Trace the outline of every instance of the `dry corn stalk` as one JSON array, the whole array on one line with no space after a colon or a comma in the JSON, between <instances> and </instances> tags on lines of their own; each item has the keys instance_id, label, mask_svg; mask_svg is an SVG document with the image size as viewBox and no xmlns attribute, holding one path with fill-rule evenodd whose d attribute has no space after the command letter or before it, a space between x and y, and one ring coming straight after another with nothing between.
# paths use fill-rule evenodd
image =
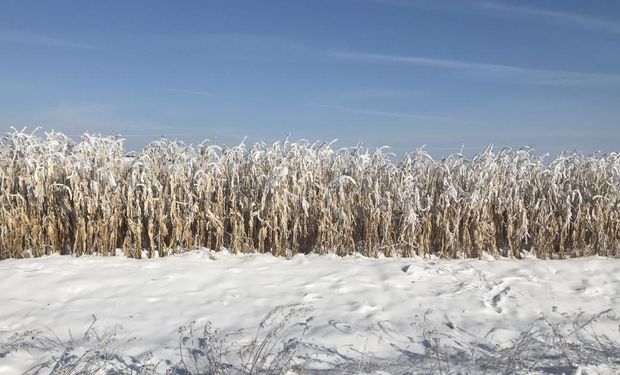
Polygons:
<instances>
[{"instance_id":1,"label":"dry corn stalk","mask_svg":"<svg viewBox=\"0 0 620 375\"><path fill-rule=\"evenodd\" d=\"M485 251L497 256L519 257L523 250L532 251L540 258L620 254L620 155L615 153L600 155L562 154L549 162L529 149L493 151L492 147L469 160L458 153L436 161L420 149L397 162L381 148L373 152L361 147L334 149L331 143L290 142L286 140L269 145L261 143L231 147L203 144L194 147L161 138L136 154L125 155L122 138L85 135L78 144L58 132L41 137L15 130L0 139L0 258L39 256L52 253L113 255L120 248L129 256L162 256L183 249L203 246L218 250L226 247L234 252L258 251L287 256L301 252L334 252L342 255L357 252L367 255L407 256L437 254L447 258L480 257Z\"/></svg>"}]
</instances>

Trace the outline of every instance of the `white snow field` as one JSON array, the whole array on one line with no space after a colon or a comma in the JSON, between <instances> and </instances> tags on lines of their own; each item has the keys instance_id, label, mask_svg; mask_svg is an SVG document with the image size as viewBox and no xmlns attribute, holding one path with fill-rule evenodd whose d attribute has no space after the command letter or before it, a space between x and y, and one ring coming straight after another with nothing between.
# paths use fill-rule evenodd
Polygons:
<instances>
[{"instance_id":1,"label":"white snow field","mask_svg":"<svg viewBox=\"0 0 620 375\"><path fill-rule=\"evenodd\" d=\"M0 261L0 374L18 374L45 363L50 366L39 373L50 373L58 363L71 361L69 354L87 353L96 344L117 354L119 373L139 372L164 373L183 361L189 363L182 350L200 341L180 341L179 328L195 321L194 333L182 332L185 336L199 337L207 321L220 332L226 353L224 362L248 370L248 360L236 355L255 338L266 339L270 332L299 339L288 373L497 373L516 371L526 373L617 373L620 368L620 258L591 257L562 260L459 260L347 257L342 258L331 255L297 255L289 259L257 254L235 255L224 252L195 251L163 258L138 260L121 257L58 256ZM260 325L266 315L280 305L271 323L282 323L283 331L271 330L269 318ZM270 352L277 353L284 342L277 342ZM259 362L253 372L271 373L266 365L258 372ZM150 370L138 364L152 363Z\"/></svg>"}]
</instances>

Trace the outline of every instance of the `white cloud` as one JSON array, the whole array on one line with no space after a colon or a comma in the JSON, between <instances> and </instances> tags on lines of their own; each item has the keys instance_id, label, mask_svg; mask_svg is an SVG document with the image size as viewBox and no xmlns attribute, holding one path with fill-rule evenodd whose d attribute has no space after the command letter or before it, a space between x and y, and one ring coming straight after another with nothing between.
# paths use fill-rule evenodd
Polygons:
<instances>
[{"instance_id":1,"label":"white cloud","mask_svg":"<svg viewBox=\"0 0 620 375\"><path fill-rule=\"evenodd\" d=\"M85 43L77 42L55 37L27 32L11 30L0 30L0 42L18 44L36 45L48 47L73 48L80 49L91 49L95 48L93 45Z\"/></svg>"},{"instance_id":2,"label":"white cloud","mask_svg":"<svg viewBox=\"0 0 620 375\"><path fill-rule=\"evenodd\" d=\"M195 95L202 96L211 96L214 95L209 92L194 90L181 89L171 88L167 88L166 91L179 93Z\"/></svg>"},{"instance_id":3,"label":"white cloud","mask_svg":"<svg viewBox=\"0 0 620 375\"><path fill-rule=\"evenodd\" d=\"M564 11L555 10L519 5L489 1L477 1L473 3L479 7L492 10L509 13L548 18L578 27L591 30L611 33L616 34L620 34L620 23L591 16Z\"/></svg>"},{"instance_id":4,"label":"white cloud","mask_svg":"<svg viewBox=\"0 0 620 375\"><path fill-rule=\"evenodd\" d=\"M539 85L589 87L596 86L620 86L620 75L600 73L578 72L537 69L498 64L470 62L461 60L443 59L419 56L408 56L358 52L334 51L324 51L331 57L363 63L408 65L451 70L475 75L483 78L516 83Z\"/></svg>"},{"instance_id":5,"label":"white cloud","mask_svg":"<svg viewBox=\"0 0 620 375\"><path fill-rule=\"evenodd\" d=\"M422 93L419 91L405 89L389 88L361 88L343 92L338 95L338 99L350 102L359 101L380 99L393 98L402 98L421 95Z\"/></svg>"},{"instance_id":6,"label":"white cloud","mask_svg":"<svg viewBox=\"0 0 620 375\"><path fill-rule=\"evenodd\" d=\"M429 115L421 115L397 112L378 110L363 108L353 108L344 106L321 104L316 104L312 106L358 114L375 116L408 119L415 120L442 122L456 122L463 123L448 117Z\"/></svg>"},{"instance_id":7,"label":"white cloud","mask_svg":"<svg viewBox=\"0 0 620 375\"><path fill-rule=\"evenodd\" d=\"M519 1L505 2L485 0L441 1L430 0L359 0L388 6L441 11L474 12L482 10L489 11L511 15L517 15L544 18L554 20L573 27L589 30L616 34L620 34L620 22L604 19L589 15L585 15L567 11L523 5Z\"/></svg>"}]
</instances>

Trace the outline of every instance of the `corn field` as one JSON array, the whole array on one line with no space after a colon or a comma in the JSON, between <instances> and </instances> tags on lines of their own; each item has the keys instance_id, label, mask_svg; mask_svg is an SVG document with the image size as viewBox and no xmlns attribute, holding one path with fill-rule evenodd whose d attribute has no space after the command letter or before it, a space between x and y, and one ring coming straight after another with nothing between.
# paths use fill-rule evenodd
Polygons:
<instances>
[{"instance_id":1,"label":"corn field","mask_svg":"<svg viewBox=\"0 0 620 375\"><path fill-rule=\"evenodd\" d=\"M53 132L40 136L15 130L0 139L0 259L53 254L124 254L135 258L167 255L190 248L229 249L232 253L257 251L282 256L307 252L397 256L424 256L432 254L446 258L479 257L486 253L496 256L520 257L523 251L533 252L538 258L558 258L595 255L620 255L620 154L588 155L565 153L550 161L528 149L494 151L491 147L469 159L458 153L436 161L421 149L406 155L397 162L383 148L372 152L362 147L335 149L332 143L284 140L270 145L262 143L224 147L205 143L189 147L180 142L160 138L136 154L125 154L122 138L85 135L77 143L62 134Z\"/></svg>"}]
</instances>

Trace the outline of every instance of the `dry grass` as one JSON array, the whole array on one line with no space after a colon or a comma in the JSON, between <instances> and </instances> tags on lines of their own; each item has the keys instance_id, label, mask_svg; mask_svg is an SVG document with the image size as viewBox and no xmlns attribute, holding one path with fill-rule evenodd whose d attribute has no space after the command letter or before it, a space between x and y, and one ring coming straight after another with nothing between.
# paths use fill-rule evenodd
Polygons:
<instances>
[{"instance_id":1,"label":"dry grass","mask_svg":"<svg viewBox=\"0 0 620 375\"><path fill-rule=\"evenodd\" d=\"M100 334L95 326L96 318L83 335L61 338L52 331L32 329L15 333L0 343L0 361L18 354L30 367L23 375L63 374L156 375L270 375L283 374L350 375L383 373L408 375L413 374L564 374L617 373L620 369L620 342L606 335L612 333L604 328L611 321L617 322L618 314L610 309L594 314L571 314L565 313L542 316L523 327L519 335L510 339L495 339L495 327L482 336L484 332L472 333L462 327L435 325L431 316L432 310L409 324L419 328L420 336L404 336L389 328L389 322L380 322L364 330L354 330L348 333L358 340L377 340L390 350L381 353L340 345L326 346L318 344L307 335L312 319L309 308L299 305L276 306L257 326L256 338L247 343L232 341L239 332L221 333L207 322L202 330L194 322L179 328L178 350L171 352L167 346L156 348L158 354L146 353L136 356L127 354L138 338L123 338L121 327L113 327ZM339 330L336 337L348 334Z\"/></svg>"},{"instance_id":2,"label":"dry grass","mask_svg":"<svg viewBox=\"0 0 620 375\"><path fill-rule=\"evenodd\" d=\"M334 252L341 255L357 252L374 257L380 252L392 257L437 254L447 258L480 257L484 251L496 256L520 256L522 251L533 251L541 259L593 255L618 255L620 247L620 154L597 155L565 154L546 161L529 149L494 151L491 147L470 160L458 154L435 161L421 149L397 162L381 149L372 152L363 148L333 149L332 144L282 141L269 146L261 143L231 147L203 144L194 147L163 139L154 142L136 155L126 156L121 138L84 136L79 144L56 132L40 137L15 130L0 139L0 258L39 256L53 253L114 255L119 248L132 257L166 255L183 248L206 247L218 250L226 247L233 252L259 251L288 256L300 252Z\"/></svg>"}]
</instances>

